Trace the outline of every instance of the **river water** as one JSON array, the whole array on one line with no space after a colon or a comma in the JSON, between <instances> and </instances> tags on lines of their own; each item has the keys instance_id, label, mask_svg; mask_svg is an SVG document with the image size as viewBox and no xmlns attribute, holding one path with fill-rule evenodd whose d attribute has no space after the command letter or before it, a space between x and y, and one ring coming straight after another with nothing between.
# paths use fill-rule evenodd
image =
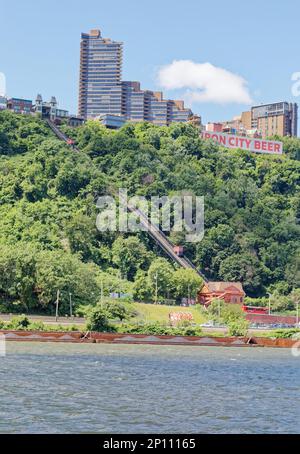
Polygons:
<instances>
[{"instance_id":1,"label":"river water","mask_svg":"<svg viewBox=\"0 0 300 454\"><path fill-rule=\"evenodd\" d=\"M224 433L300 433L300 359L292 356L290 350L250 348L195 347L160 346L26 343L10 342L7 347L7 356L0 358L0 433Z\"/></svg>"}]
</instances>

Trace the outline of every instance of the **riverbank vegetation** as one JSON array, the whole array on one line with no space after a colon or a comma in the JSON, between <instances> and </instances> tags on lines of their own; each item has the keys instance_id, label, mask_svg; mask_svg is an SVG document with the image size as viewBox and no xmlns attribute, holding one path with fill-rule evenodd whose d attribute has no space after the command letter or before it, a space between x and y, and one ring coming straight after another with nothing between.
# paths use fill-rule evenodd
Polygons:
<instances>
[{"instance_id":1,"label":"riverbank vegetation","mask_svg":"<svg viewBox=\"0 0 300 454\"><path fill-rule=\"evenodd\" d=\"M249 322L246 320L245 313L239 305L231 305L227 304L222 300L214 299L208 309L208 313L211 319L215 322L219 324L227 327L229 335L234 336L246 336L249 328Z\"/></svg>"},{"instance_id":2,"label":"riverbank vegetation","mask_svg":"<svg viewBox=\"0 0 300 454\"><path fill-rule=\"evenodd\" d=\"M173 326L166 321L153 321L151 322L143 320L137 321L134 317L134 309L130 307L123 309L125 307L117 308L115 304L102 306L100 304L87 310L87 325L62 325L58 323L47 324L40 321L33 321L28 317L24 315L16 316L6 323L0 319L0 331L54 332L80 332L85 335L89 331L108 333L133 334L152 335L216 337L251 337L253 336L277 339L291 339L300 340L300 329L290 329L254 332L248 329L241 315L234 309L230 309L227 314L227 320L228 328L225 332L213 331L206 332L198 325L194 323L185 321Z\"/></svg>"},{"instance_id":3,"label":"riverbank vegetation","mask_svg":"<svg viewBox=\"0 0 300 454\"><path fill-rule=\"evenodd\" d=\"M53 314L59 289L59 313L63 315L70 312L70 299L74 312L81 305L96 305L100 298L115 294L132 301L180 303L182 298L195 297L201 282L195 273L178 269L173 265L145 232L134 234L121 234L117 232L98 233L95 223L97 215L96 201L99 196L110 193L111 187L127 187L129 195L176 195L185 191L205 197L205 238L199 244L187 243L181 234L171 234L171 241L185 246L188 257L212 280L240 280L250 298L267 298L267 292L276 295L273 302L281 300L278 310L292 310L291 293L294 288L299 288L299 230L300 204L299 199L300 139L284 138L285 155L281 156L256 155L237 150L226 150L215 144L203 141L192 125L173 125L168 128L148 124L126 125L118 132L107 130L96 122L90 122L77 129L64 128L68 135L73 137L81 152L77 153L55 138L44 122L34 117L17 115L7 111L0 114L0 312Z\"/></svg>"},{"instance_id":4,"label":"riverbank vegetation","mask_svg":"<svg viewBox=\"0 0 300 454\"><path fill-rule=\"evenodd\" d=\"M6 322L0 319L0 331L30 331L53 332L78 332L82 330L82 327L77 326L76 324L70 325L62 325L58 323L54 324L46 324L41 321L33 321L29 319L31 318L24 315L14 316L10 321Z\"/></svg>"}]
</instances>

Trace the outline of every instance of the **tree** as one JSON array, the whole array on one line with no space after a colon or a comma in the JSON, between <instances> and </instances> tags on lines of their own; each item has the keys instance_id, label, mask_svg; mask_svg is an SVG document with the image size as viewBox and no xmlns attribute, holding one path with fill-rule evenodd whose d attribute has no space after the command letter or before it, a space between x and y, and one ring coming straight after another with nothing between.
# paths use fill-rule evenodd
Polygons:
<instances>
[{"instance_id":1,"label":"tree","mask_svg":"<svg viewBox=\"0 0 300 454\"><path fill-rule=\"evenodd\" d=\"M2 245L0 249L0 296L3 302L9 306L11 302L19 302L21 308L28 310L36 305L34 294L35 284L36 262L36 249L29 244L23 243L19 243L14 246Z\"/></svg>"},{"instance_id":2,"label":"tree","mask_svg":"<svg viewBox=\"0 0 300 454\"><path fill-rule=\"evenodd\" d=\"M89 184L90 180L90 170L82 163L78 163L73 161L75 160L68 158L59 170L54 183L57 190L60 195L69 197L73 197L77 196L80 190Z\"/></svg>"},{"instance_id":3,"label":"tree","mask_svg":"<svg viewBox=\"0 0 300 454\"><path fill-rule=\"evenodd\" d=\"M95 241L97 233L96 226L94 220L90 217L83 214L79 212L75 214L72 218L65 223L65 232L68 238L71 252L76 254L77 253L81 254L83 260L88 260L91 256L95 255L96 249L96 241Z\"/></svg>"},{"instance_id":4,"label":"tree","mask_svg":"<svg viewBox=\"0 0 300 454\"><path fill-rule=\"evenodd\" d=\"M196 299L198 294L201 289L203 285L203 280L197 273L197 272L191 269L186 269L180 268L174 272L173 277L175 289L175 294L178 299L183 298L191 298Z\"/></svg>"},{"instance_id":5,"label":"tree","mask_svg":"<svg viewBox=\"0 0 300 454\"><path fill-rule=\"evenodd\" d=\"M115 319L119 319L121 321L126 320L132 317L135 313L133 309L127 304L127 305L123 303L115 301L108 301L104 303L103 307L109 315L109 318Z\"/></svg>"},{"instance_id":6,"label":"tree","mask_svg":"<svg viewBox=\"0 0 300 454\"><path fill-rule=\"evenodd\" d=\"M208 309L208 311L212 319L227 326L228 327L228 331L231 336L246 336L249 326L249 324L245 317L245 314L242 309L240 305L236 305L225 303L224 300L218 299L214 299Z\"/></svg>"},{"instance_id":7,"label":"tree","mask_svg":"<svg viewBox=\"0 0 300 454\"><path fill-rule=\"evenodd\" d=\"M292 296L288 296L284 295L277 291L272 292L271 305L272 312L283 312L293 310L295 309L295 306L291 297Z\"/></svg>"},{"instance_id":8,"label":"tree","mask_svg":"<svg viewBox=\"0 0 300 454\"><path fill-rule=\"evenodd\" d=\"M97 274L97 269L95 265L82 263L77 257L65 252L59 251L43 251L37 254L36 291L40 305L43 307L53 311L56 298L57 291L60 290L60 308L69 314L69 294L72 293L72 299L75 305L95 303L98 299L100 294L100 288L98 287L96 278Z\"/></svg>"},{"instance_id":9,"label":"tree","mask_svg":"<svg viewBox=\"0 0 300 454\"><path fill-rule=\"evenodd\" d=\"M225 150L217 144L199 139L199 131L191 125L184 124L161 127L148 123L128 124L119 131L111 131L93 120L78 128L61 127L74 140L82 152L74 153L61 141L57 139L44 121L34 116L18 115L8 111L0 112L0 272L0 303L10 310L50 310L56 297L57 283L62 284L61 311L67 311L69 287L73 289L75 303L88 304L99 300L102 284L106 296L117 287L130 294L134 284L135 298L145 301L156 300L156 273L148 273L150 266L162 252L145 233L127 236L114 231L101 234L95 230L96 211L95 202L99 195L111 193L111 188L126 187L129 193L147 196L176 194L189 188L191 193L205 196L205 238L198 244L185 244L191 261L212 280L241 280L247 293L254 297L264 297L267 291L278 291L278 309L293 307L289 293L300 286L299 274L300 206L299 198L300 138L280 138L284 143L284 154L280 156L264 156L237 150ZM172 278L165 275L160 284L160 268L157 267L157 298L179 297ZM184 244L184 238L174 234L175 244ZM50 263L35 263L42 253ZM187 293L186 285L180 285L180 293ZM62 263L60 268L52 262ZM118 272L125 278L119 280Z\"/></svg>"},{"instance_id":10,"label":"tree","mask_svg":"<svg viewBox=\"0 0 300 454\"><path fill-rule=\"evenodd\" d=\"M229 322L228 327L229 328L228 332L230 336L240 336L245 337L247 334L249 326L249 323L245 320L240 319L235 321Z\"/></svg>"},{"instance_id":11,"label":"tree","mask_svg":"<svg viewBox=\"0 0 300 454\"><path fill-rule=\"evenodd\" d=\"M225 307L225 303L223 299L220 299L214 298L208 308L208 312L212 318L214 320L220 322L222 319L222 314L224 311Z\"/></svg>"},{"instance_id":12,"label":"tree","mask_svg":"<svg viewBox=\"0 0 300 454\"><path fill-rule=\"evenodd\" d=\"M290 297L295 304L298 303L300 304L300 288L296 288L291 292Z\"/></svg>"},{"instance_id":13,"label":"tree","mask_svg":"<svg viewBox=\"0 0 300 454\"><path fill-rule=\"evenodd\" d=\"M230 282L238 281L242 282L246 292L253 296L256 296L262 288L263 272L260 266L259 259L252 254L244 253L245 254L239 253L226 258L223 260L220 266L220 277L226 281L232 281Z\"/></svg>"},{"instance_id":14,"label":"tree","mask_svg":"<svg viewBox=\"0 0 300 454\"><path fill-rule=\"evenodd\" d=\"M115 293L126 294L129 298L132 294L133 284L125 279L122 278L120 272L113 268L108 268L105 272L103 271L97 272L96 281L98 286L101 290L103 296L109 297L111 293Z\"/></svg>"},{"instance_id":15,"label":"tree","mask_svg":"<svg viewBox=\"0 0 300 454\"><path fill-rule=\"evenodd\" d=\"M296 288L298 289L293 289L293 290L290 295L290 297L293 303L296 310L297 315L299 316L300 298L300 288Z\"/></svg>"},{"instance_id":16,"label":"tree","mask_svg":"<svg viewBox=\"0 0 300 454\"><path fill-rule=\"evenodd\" d=\"M222 308L221 315L225 323L229 323L241 320L241 319L245 319L245 314L243 311L241 306L236 304L226 304L226 302Z\"/></svg>"},{"instance_id":17,"label":"tree","mask_svg":"<svg viewBox=\"0 0 300 454\"><path fill-rule=\"evenodd\" d=\"M291 257L285 269L285 279L291 287L295 287L300 288L300 249L296 250L296 254Z\"/></svg>"},{"instance_id":18,"label":"tree","mask_svg":"<svg viewBox=\"0 0 300 454\"><path fill-rule=\"evenodd\" d=\"M174 290L174 282L173 278L174 274L174 270L167 260L162 258L160 258L153 261L148 271L148 279L149 285L151 289L151 294L154 301L158 303L158 299L163 298L168 298L172 297Z\"/></svg>"},{"instance_id":19,"label":"tree","mask_svg":"<svg viewBox=\"0 0 300 454\"><path fill-rule=\"evenodd\" d=\"M126 238L121 237L117 238L112 247L112 259L114 264L118 266L123 276L127 276L128 280L133 280L136 273L139 269L146 269L150 262L151 254L147 250L143 243L136 237L132 236Z\"/></svg>"},{"instance_id":20,"label":"tree","mask_svg":"<svg viewBox=\"0 0 300 454\"><path fill-rule=\"evenodd\" d=\"M114 327L110 324L109 320L110 314L102 307L98 305L98 306L94 307L89 313L87 317L87 328L89 331L106 332L110 332L114 331Z\"/></svg>"},{"instance_id":21,"label":"tree","mask_svg":"<svg viewBox=\"0 0 300 454\"><path fill-rule=\"evenodd\" d=\"M30 326L30 322L28 318L24 315L19 315L21 316L14 317L11 319L7 326L8 329L17 330L25 330Z\"/></svg>"},{"instance_id":22,"label":"tree","mask_svg":"<svg viewBox=\"0 0 300 454\"><path fill-rule=\"evenodd\" d=\"M220 265L225 258L232 256L232 254L236 249L234 240L235 234L231 226L220 224L211 228L197 247L197 259L200 263L201 269L206 270L206 269L211 270L209 274L215 277L219 274Z\"/></svg>"},{"instance_id":23,"label":"tree","mask_svg":"<svg viewBox=\"0 0 300 454\"><path fill-rule=\"evenodd\" d=\"M136 275L135 280L133 286L133 296L135 300L142 302L147 302L151 300L152 298L153 293L153 289L151 286L151 282L149 282L148 275L145 271L139 270Z\"/></svg>"},{"instance_id":24,"label":"tree","mask_svg":"<svg viewBox=\"0 0 300 454\"><path fill-rule=\"evenodd\" d=\"M245 313L242 310L241 306L237 305L233 305L227 304L222 308L221 316L224 322L227 326L229 330L229 334L232 336L246 336L249 326L249 324L245 317Z\"/></svg>"}]
</instances>

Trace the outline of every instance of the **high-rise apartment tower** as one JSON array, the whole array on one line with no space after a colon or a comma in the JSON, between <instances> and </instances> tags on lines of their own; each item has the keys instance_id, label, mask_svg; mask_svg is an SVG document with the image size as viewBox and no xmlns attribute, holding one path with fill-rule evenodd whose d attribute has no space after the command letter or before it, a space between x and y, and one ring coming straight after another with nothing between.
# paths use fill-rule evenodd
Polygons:
<instances>
[{"instance_id":1,"label":"high-rise apartment tower","mask_svg":"<svg viewBox=\"0 0 300 454\"><path fill-rule=\"evenodd\" d=\"M187 122L193 115L191 110L185 108L183 101L164 99L162 93L148 90L142 90L138 81L122 81L122 61L123 43L102 38L100 30L91 30L90 33L82 33L81 38L80 67L79 102L79 116L85 119L107 116L122 116L124 121L140 122L147 121L160 126L167 126L175 122Z\"/></svg>"},{"instance_id":2,"label":"high-rise apartment tower","mask_svg":"<svg viewBox=\"0 0 300 454\"><path fill-rule=\"evenodd\" d=\"M78 112L80 117L87 118L94 118L99 115L104 114L109 114L122 115L122 87L121 80L123 43L110 40L111 39L102 38L100 30L91 30L90 33L82 33L81 37L80 58L79 106Z\"/></svg>"}]
</instances>

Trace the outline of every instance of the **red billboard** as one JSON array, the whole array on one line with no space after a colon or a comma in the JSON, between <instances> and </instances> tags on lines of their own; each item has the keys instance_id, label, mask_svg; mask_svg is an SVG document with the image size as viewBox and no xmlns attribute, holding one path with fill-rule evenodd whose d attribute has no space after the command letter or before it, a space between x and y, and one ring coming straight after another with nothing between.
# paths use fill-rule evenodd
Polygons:
<instances>
[{"instance_id":1,"label":"red billboard","mask_svg":"<svg viewBox=\"0 0 300 454\"><path fill-rule=\"evenodd\" d=\"M206 140L215 140L218 144L227 148L235 149L239 148L248 151L259 153L281 155L283 152L283 143L278 141L274 141L254 138L243 137L235 135L223 134L225 133L210 132L207 131L202 133L202 138Z\"/></svg>"}]
</instances>

